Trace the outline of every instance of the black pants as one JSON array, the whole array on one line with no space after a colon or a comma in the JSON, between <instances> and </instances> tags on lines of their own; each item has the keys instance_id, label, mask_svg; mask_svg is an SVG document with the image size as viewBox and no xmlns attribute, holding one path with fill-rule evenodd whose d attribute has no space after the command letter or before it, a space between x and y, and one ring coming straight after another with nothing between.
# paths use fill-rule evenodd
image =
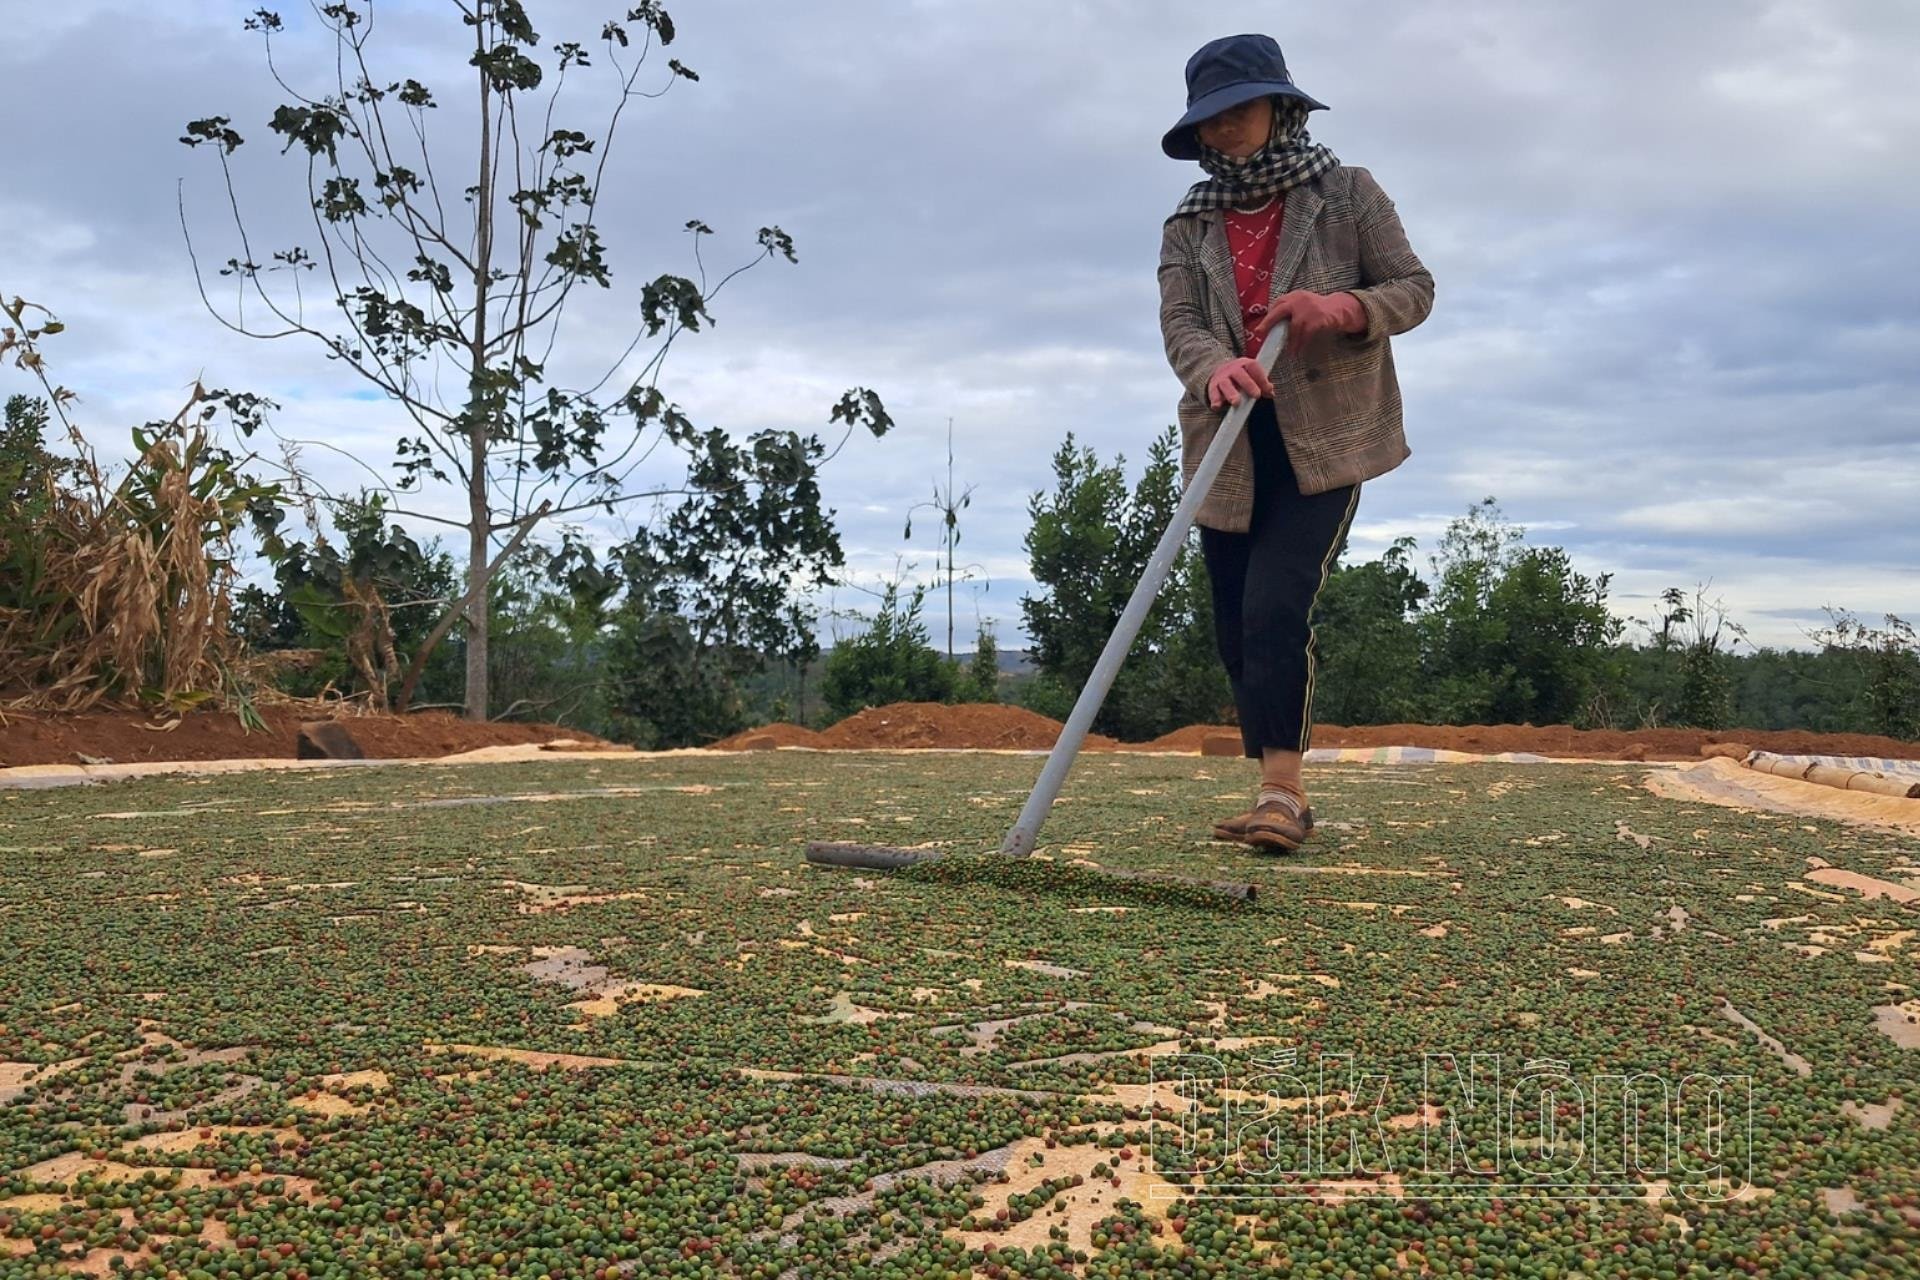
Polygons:
<instances>
[{"instance_id":1,"label":"black pants","mask_svg":"<svg viewBox=\"0 0 1920 1280\"><path fill-rule=\"evenodd\" d=\"M1232 686L1247 757L1259 759L1267 747L1305 752L1309 746L1314 665L1311 613L1351 523L1361 486L1353 485L1310 496L1301 494L1278 428L1271 400L1259 400L1246 428L1253 455L1255 492L1251 525L1246 534L1201 527L1202 549L1211 585L1217 645Z\"/></svg>"}]
</instances>

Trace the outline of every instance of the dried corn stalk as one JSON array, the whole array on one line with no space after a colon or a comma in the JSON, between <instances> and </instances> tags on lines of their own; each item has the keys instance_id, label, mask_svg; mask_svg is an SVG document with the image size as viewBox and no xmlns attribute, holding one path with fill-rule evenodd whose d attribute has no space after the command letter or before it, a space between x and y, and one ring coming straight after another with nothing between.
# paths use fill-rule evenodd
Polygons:
<instances>
[{"instance_id":1,"label":"dried corn stalk","mask_svg":"<svg viewBox=\"0 0 1920 1280\"><path fill-rule=\"evenodd\" d=\"M211 397L198 383L173 421L132 433L138 453L119 482L110 484L85 439L64 413L72 394L49 383L34 340L61 329L53 319L31 328L24 318L37 307L17 299L0 305L13 325L0 328L0 353L42 380L78 457L45 470L0 505L0 689L14 704L75 711L105 700L138 698L182 710L222 691L225 671L239 654L229 623L234 576L231 536L251 505L278 492L240 475L235 461L202 427L213 406L193 415Z\"/></svg>"}]
</instances>

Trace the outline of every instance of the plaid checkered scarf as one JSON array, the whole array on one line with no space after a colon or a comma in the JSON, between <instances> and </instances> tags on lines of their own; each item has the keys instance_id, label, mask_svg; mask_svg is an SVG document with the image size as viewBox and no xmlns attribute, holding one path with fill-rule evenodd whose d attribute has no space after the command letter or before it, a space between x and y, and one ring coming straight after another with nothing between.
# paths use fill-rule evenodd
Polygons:
<instances>
[{"instance_id":1,"label":"plaid checkered scarf","mask_svg":"<svg viewBox=\"0 0 1920 1280\"><path fill-rule=\"evenodd\" d=\"M1296 98L1276 98L1273 124L1267 144L1251 156L1240 160L1202 144L1199 163L1210 179L1193 185L1171 217L1258 203L1317 178L1341 163L1327 146L1312 143L1305 124L1309 109Z\"/></svg>"}]
</instances>

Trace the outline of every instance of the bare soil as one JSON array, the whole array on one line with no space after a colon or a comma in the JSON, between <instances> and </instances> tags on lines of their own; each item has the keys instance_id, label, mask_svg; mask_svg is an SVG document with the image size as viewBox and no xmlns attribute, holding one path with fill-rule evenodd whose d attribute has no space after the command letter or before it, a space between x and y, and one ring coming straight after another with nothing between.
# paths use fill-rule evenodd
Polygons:
<instances>
[{"instance_id":1,"label":"bare soil","mask_svg":"<svg viewBox=\"0 0 1920 1280\"><path fill-rule=\"evenodd\" d=\"M231 712L198 710L181 717L155 717L139 710L102 709L76 714L0 711L0 766L294 757L300 723L329 717L326 711L297 705L261 707L267 730L246 733ZM365 714L338 716L368 758L432 758L489 746L539 743L564 738L594 742L592 735L555 725L526 723L472 723L445 712L426 712L405 716Z\"/></svg>"},{"instance_id":2,"label":"bare soil","mask_svg":"<svg viewBox=\"0 0 1920 1280\"><path fill-rule=\"evenodd\" d=\"M716 745L730 749L746 749L741 745L751 740L765 739L765 742L755 741L755 747L821 747L821 734L816 730L793 724L781 722L765 725L733 736Z\"/></svg>"},{"instance_id":3,"label":"bare soil","mask_svg":"<svg viewBox=\"0 0 1920 1280\"><path fill-rule=\"evenodd\" d=\"M1560 725L1437 726L1400 724L1351 727L1316 725L1312 740L1315 747L1416 746L1482 754L1521 752L1571 758L1662 761L1699 759L1709 747L1754 748L1780 753L1920 759L1920 743L1870 735L1729 729L1582 730ZM0 711L0 766L293 757L300 722L327 717L327 710L296 705L263 707L268 730L245 733L232 713L200 710L176 719L125 709L105 709L76 714ZM822 731L785 723L756 727L713 744L724 751L796 746L840 750L929 748L1047 750L1056 742L1061 724L1024 708L997 704L902 703L867 709ZM405 716L354 714L339 717L368 758L431 758L497 745L535 744L566 738L598 744L594 736L560 726L531 723L473 723L439 711ZM1198 752L1209 734L1238 732L1232 725L1193 725L1143 743L1125 743L1091 734L1084 749Z\"/></svg>"},{"instance_id":4,"label":"bare soil","mask_svg":"<svg viewBox=\"0 0 1920 1280\"><path fill-rule=\"evenodd\" d=\"M1610 760L1696 760L1715 744L1781 753L1920 759L1920 743L1860 734L1823 734L1800 731L1661 729L1636 731L1576 729L1568 726L1497 725L1439 726L1398 724L1354 727L1315 725L1313 746L1349 748L1415 746L1481 754L1528 752L1545 756ZM1052 747L1062 727L1058 722L1022 708L1004 705L904 703L865 710L821 732L785 723L757 728L713 744L720 749L751 749L772 746L803 746L823 749L974 748L1042 750ZM1232 725L1193 725L1144 743L1122 743L1097 735L1089 736L1087 751L1142 750L1198 753L1207 735L1238 732Z\"/></svg>"},{"instance_id":5,"label":"bare soil","mask_svg":"<svg viewBox=\"0 0 1920 1280\"><path fill-rule=\"evenodd\" d=\"M902 703L864 710L823 731L814 745L829 749L911 748L1048 749L1054 744L1062 727L1059 722L1020 707L998 704L971 704ZM1085 746L1089 750L1113 750L1120 744L1100 735L1090 735Z\"/></svg>"}]
</instances>

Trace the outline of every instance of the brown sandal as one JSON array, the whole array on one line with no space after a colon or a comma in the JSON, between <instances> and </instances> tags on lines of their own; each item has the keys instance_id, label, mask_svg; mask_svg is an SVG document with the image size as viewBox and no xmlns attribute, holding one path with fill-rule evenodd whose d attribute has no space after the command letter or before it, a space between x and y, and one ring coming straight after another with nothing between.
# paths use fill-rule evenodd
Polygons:
<instances>
[{"instance_id":1,"label":"brown sandal","mask_svg":"<svg viewBox=\"0 0 1920 1280\"><path fill-rule=\"evenodd\" d=\"M1258 849L1279 852L1293 852L1311 836L1312 820L1310 808L1297 812L1289 805L1277 801L1259 805L1247 816L1242 841Z\"/></svg>"},{"instance_id":2,"label":"brown sandal","mask_svg":"<svg viewBox=\"0 0 1920 1280\"><path fill-rule=\"evenodd\" d=\"M1248 811L1235 817L1224 819L1215 823L1212 830L1215 839L1238 843L1247 843L1249 824L1256 818L1257 809ZM1310 833L1314 825L1313 813L1310 806L1301 812L1301 821L1306 831Z\"/></svg>"}]
</instances>

